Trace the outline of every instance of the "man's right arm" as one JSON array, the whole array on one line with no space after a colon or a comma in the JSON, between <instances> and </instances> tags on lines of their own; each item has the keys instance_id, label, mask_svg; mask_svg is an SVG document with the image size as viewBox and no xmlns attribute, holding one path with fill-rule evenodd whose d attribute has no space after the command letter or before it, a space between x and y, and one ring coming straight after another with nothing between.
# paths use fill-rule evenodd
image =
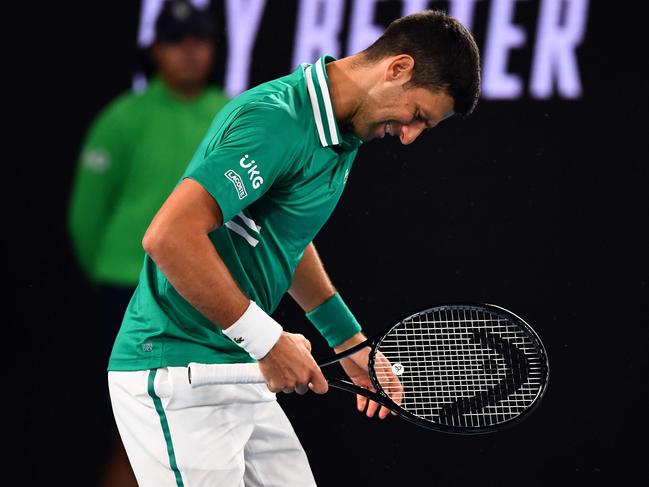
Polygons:
<instances>
[{"instance_id":1,"label":"man's right arm","mask_svg":"<svg viewBox=\"0 0 649 487\"><path fill-rule=\"evenodd\" d=\"M207 235L222 225L222 214L219 206L213 197L196 181L187 177L175 189L155 216L145 234L142 243L145 250L180 295L220 329L225 330L240 320L251 304L249 298L242 292ZM310 345L304 337L284 332L266 355L258 361L271 390L304 393L310 388L319 394L327 391L327 383L310 353Z\"/></svg>"}]
</instances>

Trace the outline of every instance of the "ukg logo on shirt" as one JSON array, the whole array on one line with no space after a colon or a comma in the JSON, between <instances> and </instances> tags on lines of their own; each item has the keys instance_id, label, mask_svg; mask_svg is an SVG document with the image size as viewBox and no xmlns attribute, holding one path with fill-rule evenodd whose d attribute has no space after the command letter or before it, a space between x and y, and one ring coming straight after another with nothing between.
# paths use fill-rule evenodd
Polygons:
<instances>
[{"instance_id":1,"label":"ukg logo on shirt","mask_svg":"<svg viewBox=\"0 0 649 487\"><path fill-rule=\"evenodd\" d=\"M251 182L254 189L258 189L262 185L264 181L260 174L260 169L259 171L255 160L248 161L249 154L245 154L240 160L239 163L241 167L248 170L247 172L249 176Z\"/></svg>"},{"instance_id":2,"label":"ukg logo on shirt","mask_svg":"<svg viewBox=\"0 0 649 487\"><path fill-rule=\"evenodd\" d=\"M239 199L243 199L247 196L247 192L242 179L234 170L230 169L224 175L232 182L236 189L238 194Z\"/></svg>"}]
</instances>

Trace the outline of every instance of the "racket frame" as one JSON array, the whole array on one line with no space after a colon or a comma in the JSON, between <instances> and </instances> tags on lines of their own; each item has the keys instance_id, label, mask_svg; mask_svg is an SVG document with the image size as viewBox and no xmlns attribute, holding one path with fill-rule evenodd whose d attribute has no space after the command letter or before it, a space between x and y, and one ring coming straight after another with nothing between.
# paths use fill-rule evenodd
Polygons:
<instances>
[{"instance_id":1,"label":"racket frame","mask_svg":"<svg viewBox=\"0 0 649 487\"><path fill-rule=\"evenodd\" d=\"M321 368L340 361L366 347L370 347L368 367L369 376L376 392L362 388L346 380L335 378L327 378L329 385L333 387L364 396L389 409L404 419L422 427L440 432L463 435L473 435L491 433L509 428L527 418L538 406L547 388L550 370L546 350L538 335L523 319L506 309L496 305L484 303L446 303L417 312L401 320L373 337L342 352L318 363ZM545 380L536 397L531 405L515 417L494 425L470 428L457 426L450 426L431 422L415 415L394 402L382 388L376 375L374 367L376 354L381 343L391 330L405 322L427 313L445 308L456 309L468 308L472 309L481 308L486 311L502 315L519 326L540 352L545 370Z\"/></svg>"},{"instance_id":2,"label":"racket frame","mask_svg":"<svg viewBox=\"0 0 649 487\"><path fill-rule=\"evenodd\" d=\"M346 350L317 362L322 369L354 354L366 347L371 348L368 357L368 374L375 391L360 387L347 380L331 377L326 377L328 384L332 387L364 396L389 409L402 418L421 427L445 433L464 435L473 435L496 432L510 427L519 423L530 415L538 406L545 393L549 379L550 368L545 347L536 333L527 323L518 316L502 307L495 305L483 303L445 303L417 312L386 328L380 333ZM540 354L545 373L543 382L533 402L524 410L514 417L494 425L479 427L472 427L450 426L433 422L419 417L395 403L383 389L378 379L374 368L376 355L381 343L394 328L421 315L450 308L454 310L465 309L479 310L497 314L516 324L533 343ZM259 372L258 381L256 373L254 378L250 383L264 382L263 375ZM191 367L188 367L188 381L193 384L191 374Z\"/></svg>"}]
</instances>

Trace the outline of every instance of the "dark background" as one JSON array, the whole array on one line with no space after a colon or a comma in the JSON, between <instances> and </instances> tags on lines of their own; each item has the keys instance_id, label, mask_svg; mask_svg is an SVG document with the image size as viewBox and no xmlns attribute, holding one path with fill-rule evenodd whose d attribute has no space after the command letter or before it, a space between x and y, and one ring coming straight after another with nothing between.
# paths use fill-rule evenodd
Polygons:
<instances>
[{"instance_id":1,"label":"dark background","mask_svg":"<svg viewBox=\"0 0 649 487\"><path fill-rule=\"evenodd\" d=\"M279 396L307 452L319 485L495 485L542 485L563 480L579 485L602 485L628 480L645 469L649 289L647 211L646 112L647 82L639 67L646 57L630 2L616 10L592 1L585 40L578 52L584 94L581 99L482 101L469 121L449 121L406 148L393 139L369 143L361 150L340 205L316 241L331 277L369 334L433 304L454 301L488 301L509 308L527 320L543 338L551 363L551 380L544 401L529 420L506 432L478 437L457 437L422 430L398 419L370 420L355 412L353 396L333 390L328 397ZM100 336L93 319L95 295L76 265L66 230L67 200L81 140L91 120L106 103L130 87L133 72L141 67L142 55L135 46L140 4L124 0L107 2L51 2L39 8L32 37L15 50L28 55L29 69L22 78L34 105L14 120L25 137L13 139L23 157L8 160L4 196L9 198L5 220L10 229L6 265L9 282L6 325L22 337L4 342L14 360L9 369L19 419L9 424L20 432L14 450L20 459L20 485L94 485L106 448L97 412L105 394L105 365L98 360L95 346ZM269 8L256 43L251 85L289 72L295 8ZM288 328L308 334L317 352L324 352L324 341L311 331L298 307L286 299L274 315ZM514 52L509 71L529 73L531 47ZM214 81L223 81L225 43L220 44ZM526 2L519 14L522 23L539 2ZM475 21L479 44L484 34L484 21Z\"/></svg>"}]
</instances>

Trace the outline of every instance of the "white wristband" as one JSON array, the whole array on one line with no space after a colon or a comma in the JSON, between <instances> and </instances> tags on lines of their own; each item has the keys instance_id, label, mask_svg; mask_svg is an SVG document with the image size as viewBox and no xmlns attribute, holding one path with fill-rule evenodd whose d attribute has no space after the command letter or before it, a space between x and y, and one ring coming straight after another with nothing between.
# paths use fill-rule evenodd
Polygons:
<instances>
[{"instance_id":1,"label":"white wristband","mask_svg":"<svg viewBox=\"0 0 649 487\"><path fill-rule=\"evenodd\" d=\"M255 302L251 300L250 305L240 318L230 326L222 331L225 335L249 353L254 359L259 360L266 355L279 339L283 331L282 326L260 308Z\"/></svg>"}]
</instances>

